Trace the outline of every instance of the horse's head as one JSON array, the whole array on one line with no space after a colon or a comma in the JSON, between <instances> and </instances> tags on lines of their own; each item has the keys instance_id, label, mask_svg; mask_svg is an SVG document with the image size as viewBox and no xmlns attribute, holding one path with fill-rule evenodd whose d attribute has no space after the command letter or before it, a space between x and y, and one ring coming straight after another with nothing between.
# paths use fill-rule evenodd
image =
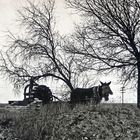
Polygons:
<instances>
[{"instance_id":1,"label":"horse's head","mask_svg":"<svg viewBox=\"0 0 140 140\"><path fill-rule=\"evenodd\" d=\"M101 82L101 87L102 93L102 97L106 99L104 100L107 101L109 100L109 94L111 94L112 96L113 93L110 87L108 86L112 83L110 82L108 83L104 82L106 83Z\"/></svg>"}]
</instances>

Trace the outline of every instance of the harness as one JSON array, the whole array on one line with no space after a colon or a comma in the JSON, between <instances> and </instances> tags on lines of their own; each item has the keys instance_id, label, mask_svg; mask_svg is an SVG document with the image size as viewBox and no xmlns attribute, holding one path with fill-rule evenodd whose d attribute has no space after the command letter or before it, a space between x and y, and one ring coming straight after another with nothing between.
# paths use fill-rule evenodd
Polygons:
<instances>
[{"instance_id":1,"label":"harness","mask_svg":"<svg viewBox=\"0 0 140 140\"><path fill-rule=\"evenodd\" d=\"M100 102L101 98L102 98L101 95L101 91L100 86L96 86L94 87L93 88L93 97L95 101L96 102Z\"/></svg>"}]
</instances>

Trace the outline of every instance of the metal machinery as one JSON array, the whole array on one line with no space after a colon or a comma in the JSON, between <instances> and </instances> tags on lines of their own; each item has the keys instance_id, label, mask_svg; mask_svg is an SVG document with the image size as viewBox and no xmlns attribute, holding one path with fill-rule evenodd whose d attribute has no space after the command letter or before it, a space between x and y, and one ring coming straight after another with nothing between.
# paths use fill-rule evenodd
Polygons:
<instances>
[{"instance_id":1,"label":"metal machinery","mask_svg":"<svg viewBox=\"0 0 140 140\"><path fill-rule=\"evenodd\" d=\"M35 82L34 77L31 77L30 82L25 88L24 91L24 101L28 101L26 102L30 103L34 101L34 98L39 98L37 99L42 100L42 103L45 104L51 101L53 101L53 96L51 90L49 89L50 88L44 85L39 85L36 83Z\"/></svg>"}]
</instances>

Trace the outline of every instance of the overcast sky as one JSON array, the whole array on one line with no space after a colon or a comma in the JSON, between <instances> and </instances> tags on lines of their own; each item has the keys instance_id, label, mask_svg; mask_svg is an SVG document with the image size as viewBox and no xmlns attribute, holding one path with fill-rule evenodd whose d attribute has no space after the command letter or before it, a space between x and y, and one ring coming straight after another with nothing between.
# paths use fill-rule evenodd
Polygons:
<instances>
[{"instance_id":1,"label":"overcast sky","mask_svg":"<svg viewBox=\"0 0 140 140\"><path fill-rule=\"evenodd\" d=\"M17 11L19 8L20 10L22 6L25 5L25 1L23 0L0 0L0 48L1 50L4 44L5 46L7 42L6 39L6 31L9 30L12 32L16 32L17 28L16 20L17 18ZM58 30L60 31L60 34L67 34L73 31L74 29L74 24L72 23L78 23L79 21L79 17L70 13L70 10L67 10L64 8L65 6L64 0L56 0L57 7L56 12L56 17ZM10 100L19 99L23 99L23 94L22 92L19 96L15 96L14 92L12 91L12 87L9 82L1 79L0 84L0 103L7 103L9 99ZM112 89L115 95L111 98L112 100L110 101L121 101L121 95L119 94L120 88L120 86L117 86L115 85L116 81L110 77L109 78L105 77L106 78L102 78L99 80L108 81L113 81L113 85ZM129 100L127 99L127 100L125 99L126 102L136 102L136 93L133 93L131 92L127 94L127 98L129 96Z\"/></svg>"}]
</instances>

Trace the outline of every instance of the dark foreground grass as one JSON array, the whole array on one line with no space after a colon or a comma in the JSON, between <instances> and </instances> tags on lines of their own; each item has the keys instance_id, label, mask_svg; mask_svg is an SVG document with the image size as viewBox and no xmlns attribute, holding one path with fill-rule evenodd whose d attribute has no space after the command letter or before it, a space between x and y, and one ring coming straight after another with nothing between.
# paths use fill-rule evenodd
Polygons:
<instances>
[{"instance_id":1,"label":"dark foreground grass","mask_svg":"<svg viewBox=\"0 0 140 140\"><path fill-rule=\"evenodd\" d=\"M90 104L88 105L78 105L72 109L66 104L49 104L51 105L46 105L41 108L31 107L27 109L23 109L16 111L12 111L5 113L8 115L2 117L3 121L10 118L13 122L12 128L14 129L13 136L19 140L97 140L95 139L102 140L140 140L140 111L136 107L136 105L127 104L123 106L119 104L103 104L96 106ZM0 110L1 114L5 114L4 111Z\"/></svg>"}]
</instances>

